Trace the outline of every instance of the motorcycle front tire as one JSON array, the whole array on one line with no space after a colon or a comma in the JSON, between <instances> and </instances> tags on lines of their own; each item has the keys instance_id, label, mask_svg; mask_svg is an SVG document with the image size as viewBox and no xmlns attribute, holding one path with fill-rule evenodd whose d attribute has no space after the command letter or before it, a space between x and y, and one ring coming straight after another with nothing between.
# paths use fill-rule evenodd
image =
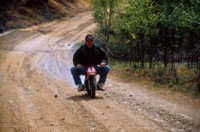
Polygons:
<instances>
[{"instance_id":1,"label":"motorcycle front tire","mask_svg":"<svg viewBox=\"0 0 200 132\"><path fill-rule=\"evenodd\" d=\"M90 90L91 98L95 98L96 94L96 87L97 87L96 83L96 79L91 79L93 80L89 80L90 84Z\"/></svg>"}]
</instances>

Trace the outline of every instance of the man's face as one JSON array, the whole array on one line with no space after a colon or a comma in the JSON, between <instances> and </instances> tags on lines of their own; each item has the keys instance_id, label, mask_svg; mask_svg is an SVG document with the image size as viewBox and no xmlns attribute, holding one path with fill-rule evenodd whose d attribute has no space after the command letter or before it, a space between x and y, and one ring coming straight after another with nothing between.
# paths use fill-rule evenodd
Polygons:
<instances>
[{"instance_id":1,"label":"man's face","mask_svg":"<svg viewBox=\"0 0 200 132\"><path fill-rule=\"evenodd\" d=\"M93 46L93 40L88 40L86 41L86 45L89 49L90 48Z\"/></svg>"}]
</instances>

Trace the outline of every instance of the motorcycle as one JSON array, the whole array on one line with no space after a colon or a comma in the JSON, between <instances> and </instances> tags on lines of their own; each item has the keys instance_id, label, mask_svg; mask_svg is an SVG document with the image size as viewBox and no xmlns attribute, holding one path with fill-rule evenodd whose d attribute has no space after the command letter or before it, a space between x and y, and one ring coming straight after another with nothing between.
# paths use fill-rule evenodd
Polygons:
<instances>
[{"instance_id":1,"label":"motorcycle","mask_svg":"<svg viewBox=\"0 0 200 132\"><path fill-rule=\"evenodd\" d=\"M84 86L86 90L88 95L92 97L90 98L95 98L96 94L97 85L96 78L97 72L94 66L89 67L87 68L84 82Z\"/></svg>"}]
</instances>

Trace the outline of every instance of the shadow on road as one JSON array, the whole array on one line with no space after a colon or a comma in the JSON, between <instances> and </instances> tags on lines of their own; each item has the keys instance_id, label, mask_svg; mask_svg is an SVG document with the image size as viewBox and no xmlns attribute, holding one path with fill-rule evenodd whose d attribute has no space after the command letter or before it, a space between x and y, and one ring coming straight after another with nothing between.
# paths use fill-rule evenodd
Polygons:
<instances>
[{"instance_id":1,"label":"shadow on road","mask_svg":"<svg viewBox=\"0 0 200 132\"><path fill-rule=\"evenodd\" d=\"M79 95L75 95L68 98L66 99L68 100L79 101L84 100L88 101L93 100L100 100L101 98L101 100L105 98L98 96L94 97L96 98L91 98L87 93L85 94Z\"/></svg>"}]
</instances>

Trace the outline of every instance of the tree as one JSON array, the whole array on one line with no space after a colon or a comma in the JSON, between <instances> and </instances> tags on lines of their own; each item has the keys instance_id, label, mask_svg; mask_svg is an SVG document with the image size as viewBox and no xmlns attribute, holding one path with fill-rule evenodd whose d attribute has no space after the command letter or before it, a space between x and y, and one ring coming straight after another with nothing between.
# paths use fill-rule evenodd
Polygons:
<instances>
[{"instance_id":1,"label":"tree","mask_svg":"<svg viewBox=\"0 0 200 132\"><path fill-rule=\"evenodd\" d=\"M99 25L100 29L100 34L104 36L102 40L106 43L110 53L113 57L130 60L131 59L135 62L139 62L142 68L144 66L144 62L149 62L150 68L153 67L152 62L155 61L162 61L165 67L168 67L168 64L171 63L172 70L175 66L175 62L182 61L188 61L188 67L192 67L196 61L196 66L200 65L199 64L200 54L200 38L200 0L192 0L188 1L184 0L163 0L142 0L144 1L136 0L93 0L94 7L95 11L94 16L96 21Z\"/></svg>"},{"instance_id":2,"label":"tree","mask_svg":"<svg viewBox=\"0 0 200 132\"><path fill-rule=\"evenodd\" d=\"M158 16L156 15L154 11L154 7L149 0L142 0L144 1L136 0L129 0L128 6L127 6L125 14L121 17L121 19L117 25L115 26L118 27L121 32L121 35L125 35L124 38L125 38L129 41L126 42L130 42L134 45L133 49L129 49L132 51L130 52L135 52L133 58L133 60L141 62L140 63L142 68L144 67L145 55L145 53L150 45L150 39L154 37L151 37L156 34L157 34L156 25L158 20ZM151 53L151 61L153 56ZM153 46L154 47L152 44L151 47Z\"/></svg>"},{"instance_id":3,"label":"tree","mask_svg":"<svg viewBox=\"0 0 200 132\"><path fill-rule=\"evenodd\" d=\"M117 7L119 0L92 0L93 6L93 7L95 10L94 14L93 14L96 21L99 25L101 30L101 32L104 36L107 43L108 42L110 37L109 33L112 29L112 21L115 15L117 8Z\"/></svg>"}]
</instances>

